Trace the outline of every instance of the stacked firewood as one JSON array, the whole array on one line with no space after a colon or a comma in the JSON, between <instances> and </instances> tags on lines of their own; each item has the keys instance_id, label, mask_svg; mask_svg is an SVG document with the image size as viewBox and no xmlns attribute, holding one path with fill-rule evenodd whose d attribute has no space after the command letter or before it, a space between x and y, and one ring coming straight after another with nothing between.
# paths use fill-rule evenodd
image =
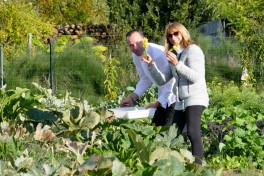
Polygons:
<instances>
[{"instance_id":1,"label":"stacked firewood","mask_svg":"<svg viewBox=\"0 0 264 176\"><path fill-rule=\"evenodd\" d=\"M102 43L102 44L106 44L110 41L109 40L117 38L114 36L117 34L112 34L110 33L114 33L115 29L110 24L106 25L102 24L95 24L89 23L86 25L85 25L81 23L73 23L71 24L66 24L65 26L61 27L57 26L55 29L55 32L58 37L60 37L64 35L69 35L72 40L75 40L80 38L84 35L87 35L93 37L96 41Z\"/></svg>"}]
</instances>

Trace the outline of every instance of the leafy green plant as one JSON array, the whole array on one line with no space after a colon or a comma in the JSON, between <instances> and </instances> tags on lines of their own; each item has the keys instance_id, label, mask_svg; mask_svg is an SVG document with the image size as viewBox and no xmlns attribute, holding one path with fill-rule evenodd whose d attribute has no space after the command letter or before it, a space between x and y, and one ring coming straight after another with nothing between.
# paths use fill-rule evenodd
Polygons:
<instances>
[{"instance_id":1,"label":"leafy green plant","mask_svg":"<svg viewBox=\"0 0 264 176\"><path fill-rule=\"evenodd\" d=\"M120 62L116 59L111 57L111 54L109 58L102 54L101 53L106 51L107 49L106 47L100 46L95 46L94 48L95 52L99 57L104 66L104 73L106 77L105 82L104 80L104 85L106 92L105 98L109 100L113 100L117 98L117 94L119 90L118 82L118 78L123 72L123 70L120 66L119 68Z\"/></svg>"},{"instance_id":2,"label":"leafy green plant","mask_svg":"<svg viewBox=\"0 0 264 176\"><path fill-rule=\"evenodd\" d=\"M6 90L6 86L4 86L0 91L1 103L0 107L1 119L2 122L8 120L6 119L19 120L24 120L23 116L28 109L38 104L38 98L40 98L41 97L34 96L30 90L28 89L19 88L19 87L14 90Z\"/></svg>"},{"instance_id":3,"label":"leafy green plant","mask_svg":"<svg viewBox=\"0 0 264 176\"><path fill-rule=\"evenodd\" d=\"M144 107L148 105L150 103L156 101L156 100L158 96L158 90L156 86L154 85L152 85L143 95L142 97L134 102L135 105L143 106Z\"/></svg>"},{"instance_id":4,"label":"leafy green plant","mask_svg":"<svg viewBox=\"0 0 264 176\"><path fill-rule=\"evenodd\" d=\"M112 100L109 100L101 101L99 106L97 106L97 109L108 109L113 108L120 107L120 103L122 99L135 90L135 88L131 86L127 86L124 90L119 91L118 95L117 95L116 99ZM153 85L143 94L144 95L137 100L133 102L133 106L141 106L143 107L154 101L156 101L157 97L157 87Z\"/></svg>"},{"instance_id":5,"label":"leafy green plant","mask_svg":"<svg viewBox=\"0 0 264 176\"><path fill-rule=\"evenodd\" d=\"M215 80L209 84L210 100L210 107L204 111L202 119L203 123L202 127L206 132L203 137L205 146L211 146L206 149L206 156L212 159L212 164L219 166L219 163L222 167L231 168L263 168L263 153L262 148L264 141L261 137L263 128L259 123L263 123L264 119L262 98L250 87L238 87L232 82L225 86ZM217 155L212 154L213 151L217 151Z\"/></svg>"},{"instance_id":6,"label":"leafy green plant","mask_svg":"<svg viewBox=\"0 0 264 176\"><path fill-rule=\"evenodd\" d=\"M117 86L118 82L118 75L120 75L118 71L119 70L120 70L122 74L123 71L119 68L120 63L119 61L115 59L110 57L104 69L104 72L106 76L106 80L104 82L105 87L107 92L108 92L105 96L106 99L112 100L116 99L117 95L118 90L119 92L119 87Z\"/></svg>"},{"instance_id":7,"label":"leafy green plant","mask_svg":"<svg viewBox=\"0 0 264 176\"><path fill-rule=\"evenodd\" d=\"M60 131L58 135L65 133L71 133L79 136L80 137L82 136L78 134L83 130L87 130L95 128L100 122L114 115L109 111L101 111L98 113L89 105L87 101L76 100L67 94L63 99L59 99L53 95L50 89L43 88L37 84L35 84L36 88L41 92L39 93L45 95L40 99L41 105L38 107L43 110L52 110L52 113L47 115L46 113L37 111L34 109L29 109L27 115L32 119L38 122L42 122L43 119L47 120L51 120L58 121L56 123L60 123L60 125L57 125ZM34 118L36 112L38 114L37 118ZM49 117L53 117L57 117L52 119ZM61 125L64 129L60 127Z\"/></svg>"},{"instance_id":8,"label":"leafy green plant","mask_svg":"<svg viewBox=\"0 0 264 176\"><path fill-rule=\"evenodd\" d=\"M1 140L0 146L1 154L1 160L6 160L4 161L11 160L11 162L15 158L21 155L25 148L26 148L25 144L21 141L20 141L13 137L9 138L5 139L7 140ZM1 135L2 137L5 135Z\"/></svg>"},{"instance_id":9,"label":"leafy green plant","mask_svg":"<svg viewBox=\"0 0 264 176\"><path fill-rule=\"evenodd\" d=\"M0 149L3 153L0 157L0 174L18 174L65 175L69 174L90 175L117 175L121 173L125 175L167 175L172 173L176 175L220 175L226 169L237 169L244 173L248 171L244 168L252 170L263 170L263 127L264 118L262 106L251 102L246 102L242 94L251 95L256 102L263 97L253 96L255 92L250 89L238 88L231 82L227 87L215 82L209 85L210 97L213 103L203 113L202 122L203 138L207 165L200 167L193 164L194 158L189 150L189 145L183 140L183 136L177 136L177 128L173 125L168 128L152 126L150 118L132 120L124 119L115 119L113 114L91 106L85 101L72 97L68 94L60 97L53 95L51 90L34 84L37 89L36 94L29 94L34 98L29 100L28 106L23 106L24 110L20 112L24 120L19 120L15 118L8 118L1 122L0 131ZM13 98L12 103L17 104L21 99ZM94 112L98 118L93 118L87 114ZM4 93L11 92L10 97L13 97L14 90L4 92ZM217 102L221 97L225 103ZM12 110L9 115L13 117ZM251 106L246 107L244 103ZM231 102L227 97L232 98ZM34 104L35 100L39 103Z\"/></svg>"}]
</instances>

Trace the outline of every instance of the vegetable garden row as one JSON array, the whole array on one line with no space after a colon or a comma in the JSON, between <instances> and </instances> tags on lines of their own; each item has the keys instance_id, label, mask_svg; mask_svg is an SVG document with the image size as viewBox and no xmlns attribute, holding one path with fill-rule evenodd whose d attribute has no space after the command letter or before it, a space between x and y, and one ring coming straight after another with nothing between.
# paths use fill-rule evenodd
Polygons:
<instances>
[{"instance_id":1,"label":"vegetable garden row","mask_svg":"<svg viewBox=\"0 0 264 176\"><path fill-rule=\"evenodd\" d=\"M0 171L1 175L119 175L223 175L231 170L237 170L241 174L262 175L264 166L263 133L264 126L263 97L256 94L251 87L237 87L232 82L225 86L216 81L208 84L211 100L210 106L204 113L202 119L202 130L206 162L203 167L193 164L194 159L190 151L190 144L184 135L176 138L177 129L174 125L169 128L161 127L156 127L150 124L150 118L145 118L133 120L115 118L113 112L106 110L118 106L118 100L114 102L101 102L100 106L94 107L85 101L72 97L67 93L61 97L54 96L50 90L34 84L38 92L33 94L31 90L24 88L18 88L7 91L4 86L1 90L1 106Z\"/></svg>"}]
</instances>

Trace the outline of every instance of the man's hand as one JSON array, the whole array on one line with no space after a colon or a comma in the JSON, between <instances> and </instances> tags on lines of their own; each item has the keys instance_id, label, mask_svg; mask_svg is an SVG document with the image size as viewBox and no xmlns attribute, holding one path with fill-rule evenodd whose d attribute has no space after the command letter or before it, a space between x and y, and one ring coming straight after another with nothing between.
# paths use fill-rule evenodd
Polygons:
<instances>
[{"instance_id":1,"label":"man's hand","mask_svg":"<svg viewBox=\"0 0 264 176\"><path fill-rule=\"evenodd\" d=\"M120 106L121 107L129 107L132 103L133 105L133 101L131 97L127 97L129 98L125 98L121 101Z\"/></svg>"},{"instance_id":2,"label":"man's hand","mask_svg":"<svg viewBox=\"0 0 264 176\"><path fill-rule=\"evenodd\" d=\"M147 63L148 64L152 64L152 59L150 55L143 55L142 57L141 55L141 60Z\"/></svg>"}]
</instances>

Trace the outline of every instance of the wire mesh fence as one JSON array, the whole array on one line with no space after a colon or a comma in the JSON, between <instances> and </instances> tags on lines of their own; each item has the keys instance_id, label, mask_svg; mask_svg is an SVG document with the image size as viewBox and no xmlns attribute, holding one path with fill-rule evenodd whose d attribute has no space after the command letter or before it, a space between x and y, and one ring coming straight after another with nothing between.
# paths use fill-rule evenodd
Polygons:
<instances>
[{"instance_id":1,"label":"wire mesh fence","mask_svg":"<svg viewBox=\"0 0 264 176\"><path fill-rule=\"evenodd\" d=\"M36 82L46 88L51 88L56 95L67 91L72 93L76 97L89 97L95 100L98 99L98 96L103 96L104 92L104 85L105 78L102 64L98 61L93 60L94 55L91 50L82 49L84 47L75 48L66 53L62 52L56 52L51 48L49 53L38 55L37 58L29 58L29 52L22 57L10 60L7 61L4 57L4 48L1 46L1 67L0 71L1 76L2 86L6 84L8 88L22 87L33 88L32 82ZM242 71L240 61L237 55L227 52L225 48L215 50L204 44L201 47L205 48L206 64L206 76L208 81L212 80L215 77L223 78L227 81L233 80L237 82L241 80ZM131 54L127 47L122 43L108 43L106 47L111 48L111 52L103 53L108 57L110 55L120 61L120 65L125 71L123 76L118 77L118 83L121 87L130 86L135 86L138 79L136 71L132 62ZM264 81L261 74L263 73L263 67L259 66L255 72L257 81L254 86L263 87ZM50 46L52 47L52 42Z\"/></svg>"}]
</instances>

